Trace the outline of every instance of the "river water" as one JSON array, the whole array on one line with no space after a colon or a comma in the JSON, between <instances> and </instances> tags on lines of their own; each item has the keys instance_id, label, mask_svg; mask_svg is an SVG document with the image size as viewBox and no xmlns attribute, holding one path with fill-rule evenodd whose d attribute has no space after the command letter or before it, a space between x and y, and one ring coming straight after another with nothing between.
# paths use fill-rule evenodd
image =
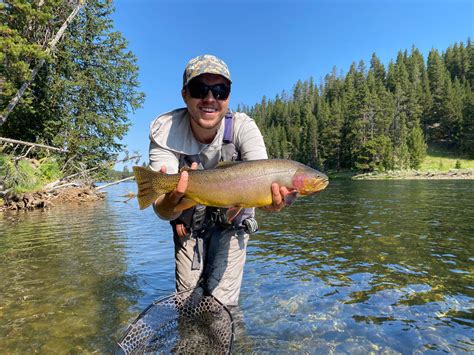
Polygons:
<instances>
[{"instance_id":1,"label":"river water","mask_svg":"<svg viewBox=\"0 0 474 355\"><path fill-rule=\"evenodd\" d=\"M332 181L328 188L318 195L301 199L280 213L269 214L259 211L260 232L250 237L239 312L242 317L235 352L365 354L369 352L393 354L417 353L474 352L474 181ZM50 210L0 214L0 353L110 353L127 325L153 300L174 292L173 247L169 224L155 218L151 209L140 211L135 200L124 203L126 193L136 191L133 182L107 188L106 201L75 206L56 206Z\"/></svg>"}]
</instances>

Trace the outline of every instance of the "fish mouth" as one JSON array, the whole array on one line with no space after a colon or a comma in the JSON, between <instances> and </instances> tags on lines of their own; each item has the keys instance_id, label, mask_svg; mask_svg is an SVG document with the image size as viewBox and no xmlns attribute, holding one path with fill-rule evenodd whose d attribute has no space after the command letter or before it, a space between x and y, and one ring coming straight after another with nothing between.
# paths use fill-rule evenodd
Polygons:
<instances>
[{"instance_id":1,"label":"fish mouth","mask_svg":"<svg viewBox=\"0 0 474 355\"><path fill-rule=\"evenodd\" d=\"M319 191L323 190L324 189L328 186L329 182L328 178L326 177L322 180L320 180L316 187L318 190Z\"/></svg>"},{"instance_id":2,"label":"fish mouth","mask_svg":"<svg viewBox=\"0 0 474 355\"><path fill-rule=\"evenodd\" d=\"M299 193L302 195L306 196L318 193L325 189L328 185L329 181L327 177L322 179L316 179L318 180L312 182L308 189L304 189Z\"/></svg>"}]
</instances>

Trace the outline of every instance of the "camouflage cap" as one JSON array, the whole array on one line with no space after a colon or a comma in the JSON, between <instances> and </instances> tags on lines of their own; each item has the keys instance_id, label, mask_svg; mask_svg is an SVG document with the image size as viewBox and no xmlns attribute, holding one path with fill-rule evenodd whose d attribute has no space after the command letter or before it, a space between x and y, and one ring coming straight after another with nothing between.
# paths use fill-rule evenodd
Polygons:
<instances>
[{"instance_id":1,"label":"camouflage cap","mask_svg":"<svg viewBox=\"0 0 474 355\"><path fill-rule=\"evenodd\" d=\"M212 55L205 54L194 58L190 60L186 66L183 76L183 87L187 85L189 81L198 76L205 73L216 74L220 75L232 82L231 79L229 70L226 64L220 59Z\"/></svg>"}]
</instances>

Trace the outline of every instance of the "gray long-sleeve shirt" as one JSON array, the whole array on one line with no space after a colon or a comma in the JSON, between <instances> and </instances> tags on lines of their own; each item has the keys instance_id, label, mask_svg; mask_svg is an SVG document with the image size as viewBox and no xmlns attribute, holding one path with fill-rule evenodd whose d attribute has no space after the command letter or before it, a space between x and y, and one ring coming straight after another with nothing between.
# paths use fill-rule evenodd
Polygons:
<instances>
[{"instance_id":1,"label":"gray long-sleeve shirt","mask_svg":"<svg viewBox=\"0 0 474 355\"><path fill-rule=\"evenodd\" d=\"M150 165L153 170L159 170L164 164L167 169L167 173L177 173L179 170L179 159L180 155L199 155L204 168L214 168L220 160L223 141L224 127L224 120L222 120L216 136L211 144L204 144L197 141L192 132L187 109L183 108L172 111L159 116L150 124L150 149L149 153ZM234 113L234 119L233 142L238 150L243 161L250 160L267 159L267 154L263 138L254 120L243 113Z\"/></svg>"}]
</instances>

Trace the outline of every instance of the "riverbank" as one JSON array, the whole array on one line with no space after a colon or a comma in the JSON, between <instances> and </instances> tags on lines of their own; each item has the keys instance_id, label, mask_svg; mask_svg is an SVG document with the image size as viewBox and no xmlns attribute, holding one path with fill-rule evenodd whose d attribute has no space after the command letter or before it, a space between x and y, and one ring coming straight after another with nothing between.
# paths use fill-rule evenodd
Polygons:
<instances>
[{"instance_id":1,"label":"riverbank","mask_svg":"<svg viewBox=\"0 0 474 355\"><path fill-rule=\"evenodd\" d=\"M452 169L448 171L422 171L410 170L382 172L376 172L364 174L358 174L350 177L355 180L384 180L388 179L397 180L466 180L470 180L474 179L474 169Z\"/></svg>"},{"instance_id":2,"label":"riverbank","mask_svg":"<svg viewBox=\"0 0 474 355\"><path fill-rule=\"evenodd\" d=\"M95 190L95 187L87 185L82 186L71 186L62 188L47 192L43 191L19 194L6 194L3 198L3 203L0 203L0 212L15 210L47 209L60 204L74 203L79 204L102 200L106 197L106 192L100 192Z\"/></svg>"}]
</instances>

